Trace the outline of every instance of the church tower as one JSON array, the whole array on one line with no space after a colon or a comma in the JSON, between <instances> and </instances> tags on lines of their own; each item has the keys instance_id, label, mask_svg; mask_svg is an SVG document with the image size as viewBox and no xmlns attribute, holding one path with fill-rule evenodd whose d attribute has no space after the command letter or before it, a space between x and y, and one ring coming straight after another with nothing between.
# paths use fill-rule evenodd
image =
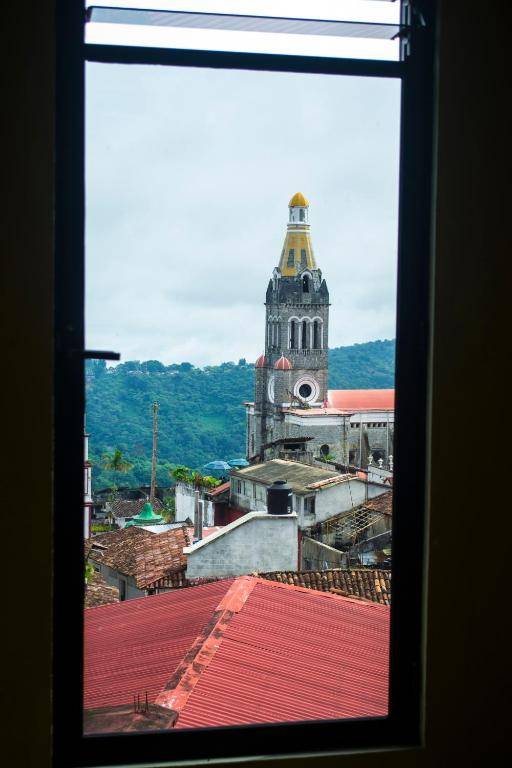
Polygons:
<instances>
[{"instance_id":1,"label":"church tower","mask_svg":"<svg viewBox=\"0 0 512 768\"><path fill-rule=\"evenodd\" d=\"M329 297L326 283L316 262L310 236L309 203L302 193L298 192L290 199L287 229L279 264L274 270L266 292L265 351L257 360L255 366L255 400L252 412L248 412L248 437L247 454L251 458L262 454L262 447L270 442L287 437L284 414L287 409L322 407L327 399Z\"/></svg>"}]
</instances>

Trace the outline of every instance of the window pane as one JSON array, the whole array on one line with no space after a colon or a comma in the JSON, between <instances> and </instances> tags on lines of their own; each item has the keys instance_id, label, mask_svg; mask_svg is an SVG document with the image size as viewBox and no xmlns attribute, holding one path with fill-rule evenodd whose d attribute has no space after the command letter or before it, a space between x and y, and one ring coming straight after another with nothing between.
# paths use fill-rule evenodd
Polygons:
<instances>
[{"instance_id":1,"label":"window pane","mask_svg":"<svg viewBox=\"0 0 512 768\"><path fill-rule=\"evenodd\" d=\"M178 9L172 2L151 2L151 10L141 9L138 2L119 0L104 8L88 2L89 14L85 34L86 42L98 44L112 44L205 50L252 52L393 60L398 60L399 3L383 2L371 2L367 0L328 0L313 3L309 0L269 2L200 2L193 0L181 2Z\"/></svg>"},{"instance_id":2,"label":"window pane","mask_svg":"<svg viewBox=\"0 0 512 768\"><path fill-rule=\"evenodd\" d=\"M333 718L380 717L387 713L394 411L394 373L400 85L398 81L245 71L91 64L87 65L86 188L86 336L89 349L118 349L122 363L88 362L84 509L93 526L86 544L89 565L85 617L85 732L125 731L137 723L164 729ZM325 665L331 670L329 691L323 683Z\"/></svg>"}]
</instances>

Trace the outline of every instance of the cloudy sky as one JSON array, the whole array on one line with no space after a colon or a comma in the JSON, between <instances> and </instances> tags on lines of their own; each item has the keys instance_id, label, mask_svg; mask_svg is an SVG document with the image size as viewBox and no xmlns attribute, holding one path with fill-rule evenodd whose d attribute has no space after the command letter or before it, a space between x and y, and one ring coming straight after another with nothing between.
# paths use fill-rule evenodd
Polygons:
<instances>
[{"instance_id":1,"label":"cloudy sky","mask_svg":"<svg viewBox=\"0 0 512 768\"><path fill-rule=\"evenodd\" d=\"M327 281L331 298L330 347L395 336L399 120L400 83L379 79L157 67L87 64L87 168L86 250L87 264L87 346L120 351L123 359L158 359L165 363L188 361L198 365L257 358L264 346L264 297L268 280L279 259L285 233L289 198L300 190L310 199L311 234L317 262Z\"/></svg>"}]
</instances>

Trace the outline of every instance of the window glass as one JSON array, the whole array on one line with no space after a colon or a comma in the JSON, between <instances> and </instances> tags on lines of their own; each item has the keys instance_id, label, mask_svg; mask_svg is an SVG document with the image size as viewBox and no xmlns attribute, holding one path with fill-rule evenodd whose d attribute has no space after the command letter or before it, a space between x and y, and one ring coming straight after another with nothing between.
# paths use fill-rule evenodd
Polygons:
<instances>
[{"instance_id":1,"label":"window glass","mask_svg":"<svg viewBox=\"0 0 512 768\"><path fill-rule=\"evenodd\" d=\"M318 719L384 716L388 710L389 609L377 611L368 637L375 676L364 664L357 668L364 679L357 691L345 685L351 660L332 637L360 639L343 594L333 594L328 616L317 609L320 590L287 588L261 574L296 574L305 570L371 568L390 562L390 517L380 513L379 523L350 528L352 538L339 543L339 517L392 493L393 430L359 429L370 419L393 418L400 83L392 80L233 70L88 64L87 69L86 178L86 344L91 349L118 349L122 362L88 361L86 383L88 448L84 510L93 509L91 563L109 565L112 581L102 585L106 602L101 612L85 609L85 712L101 710L96 733L112 727L112 711L146 694L168 729ZM221 631L244 650L241 674L235 672L230 642L221 643L207 669L188 667L196 638L208 645L217 606L242 600L240 610L226 619ZM256 635L260 626L271 644L284 634L296 669L309 669L303 688L267 687L269 658L289 669L290 657L278 643L264 653ZM165 627L156 626L144 607L163 603L184 645L156 662L149 647L159 631L166 649ZM333 699L324 706L315 659L326 656L333 671ZM291 209L308 211L301 226L289 220ZM305 603L288 622L291 596ZM105 645L100 615L107 618L112 641ZM172 696L181 702L175 714Z\"/></svg>"}]
</instances>

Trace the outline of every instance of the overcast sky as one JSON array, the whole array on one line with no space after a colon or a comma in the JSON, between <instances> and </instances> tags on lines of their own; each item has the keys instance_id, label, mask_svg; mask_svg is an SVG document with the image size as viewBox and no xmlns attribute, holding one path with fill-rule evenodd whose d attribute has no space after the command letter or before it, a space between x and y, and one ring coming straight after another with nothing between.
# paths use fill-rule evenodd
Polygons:
<instances>
[{"instance_id":1,"label":"overcast sky","mask_svg":"<svg viewBox=\"0 0 512 768\"><path fill-rule=\"evenodd\" d=\"M165 363L189 361L198 366L243 358L253 361L264 348L264 295L273 268L278 263L286 229L288 200L299 190L310 200L311 235L317 262L327 281L331 299L330 347L395 336L395 322L400 83L379 79L175 68L87 64L86 180L87 346L120 351L123 359L158 359Z\"/></svg>"}]
</instances>

